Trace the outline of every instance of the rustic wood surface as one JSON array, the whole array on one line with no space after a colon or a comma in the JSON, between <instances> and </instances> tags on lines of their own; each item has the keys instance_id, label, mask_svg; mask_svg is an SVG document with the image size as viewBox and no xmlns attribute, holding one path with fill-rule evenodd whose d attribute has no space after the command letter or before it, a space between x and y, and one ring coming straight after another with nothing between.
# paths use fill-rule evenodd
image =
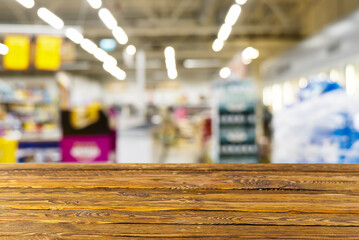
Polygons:
<instances>
[{"instance_id":1,"label":"rustic wood surface","mask_svg":"<svg viewBox=\"0 0 359 240\"><path fill-rule=\"evenodd\" d=\"M188 165L160 164L18 164L16 165L0 165L0 239L73 239L80 240L103 239L258 239L359 239L359 165L272 165L194 164Z\"/></svg>"}]
</instances>

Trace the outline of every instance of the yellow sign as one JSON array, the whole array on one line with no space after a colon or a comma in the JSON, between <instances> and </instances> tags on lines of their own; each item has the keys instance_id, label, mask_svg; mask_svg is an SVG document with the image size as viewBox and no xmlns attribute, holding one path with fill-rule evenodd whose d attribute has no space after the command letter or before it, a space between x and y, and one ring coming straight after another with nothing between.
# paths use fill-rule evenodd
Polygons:
<instances>
[{"instance_id":1,"label":"yellow sign","mask_svg":"<svg viewBox=\"0 0 359 240\"><path fill-rule=\"evenodd\" d=\"M75 108L72 112L71 110L70 118L70 122L73 128L76 129L81 129L86 127L97 122L99 119L100 105L96 104L93 104L89 106L85 108L86 107L81 107Z\"/></svg>"},{"instance_id":2,"label":"yellow sign","mask_svg":"<svg viewBox=\"0 0 359 240\"><path fill-rule=\"evenodd\" d=\"M4 44L8 46L9 48L9 52L8 54L4 56L3 63L5 69L10 70L27 70L29 66L30 58L30 41L29 37L25 36L17 35L7 35L4 40Z\"/></svg>"},{"instance_id":3,"label":"yellow sign","mask_svg":"<svg viewBox=\"0 0 359 240\"><path fill-rule=\"evenodd\" d=\"M18 144L16 140L12 140L8 139L0 138L0 163L16 163L16 152Z\"/></svg>"},{"instance_id":4,"label":"yellow sign","mask_svg":"<svg viewBox=\"0 0 359 240\"><path fill-rule=\"evenodd\" d=\"M35 66L37 69L42 70L57 70L60 68L61 64L61 45L62 41L61 38L57 37L45 36L39 36L37 39L36 43Z\"/></svg>"}]
</instances>

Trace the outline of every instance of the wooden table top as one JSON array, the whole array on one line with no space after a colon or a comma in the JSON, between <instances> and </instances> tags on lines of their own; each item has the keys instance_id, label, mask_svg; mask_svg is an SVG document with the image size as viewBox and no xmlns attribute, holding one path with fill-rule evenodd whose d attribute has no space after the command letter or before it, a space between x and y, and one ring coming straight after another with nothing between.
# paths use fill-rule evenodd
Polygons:
<instances>
[{"instance_id":1,"label":"wooden table top","mask_svg":"<svg viewBox=\"0 0 359 240\"><path fill-rule=\"evenodd\" d=\"M219 165L199 164L190 165L160 164L18 164L16 165L0 165L0 239L74 239L79 240L102 239L108 240L115 239L267 239L359 239L359 165L267 165L223 164Z\"/></svg>"}]
</instances>

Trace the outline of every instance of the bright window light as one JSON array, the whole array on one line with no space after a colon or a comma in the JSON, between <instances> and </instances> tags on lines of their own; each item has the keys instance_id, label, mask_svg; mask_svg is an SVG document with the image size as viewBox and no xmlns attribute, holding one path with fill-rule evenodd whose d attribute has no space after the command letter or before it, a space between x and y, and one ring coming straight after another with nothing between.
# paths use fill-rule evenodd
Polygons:
<instances>
[{"instance_id":1,"label":"bright window light","mask_svg":"<svg viewBox=\"0 0 359 240\"><path fill-rule=\"evenodd\" d=\"M237 4L233 4L229 10L227 14L225 19L225 23L231 26L233 26L236 22L239 16L240 16L241 10L241 6L240 6Z\"/></svg>"},{"instance_id":2,"label":"bright window light","mask_svg":"<svg viewBox=\"0 0 359 240\"><path fill-rule=\"evenodd\" d=\"M236 0L236 2L237 4L242 5L246 3L248 1L246 0Z\"/></svg>"},{"instance_id":3,"label":"bright window light","mask_svg":"<svg viewBox=\"0 0 359 240\"><path fill-rule=\"evenodd\" d=\"M299 88L303 88L307 87L308 83L307 79L304 77L303 77L299 79L298 84Z\"/></svg>"},{"instance_id":4,"label":"bright window light","mask_svg":"<svg viewBox=\"0 0 359 240\"><path fill-rule=\"evenodd\" d=\"M218 39L217 39L213 42L212 47L213 51L218 52L222 50L224 43L222 40Z\"/></svg>"},{"instance_id":5,"label":"bright window light","mask_svg":"<svg viewBox=\"0 0 359 240\"><path fill-rule=\"evenodd\" d=\"M26 8L30 9L34 7L35 3L35 1L33 0L16 0L16 1Z\"/></svg>"},{"instance_id":6,"label":"bright window light","mask_svg":"<svg viewBox=\"0 0 359 240\"><path fill-rule=\"evenodd\" d=\"M41 8L39 9L38 9L37 13L40 18L51 26L55 28L56 29L61 29L64 27L64 23L62 19L61 19L53 13L47 9L45 8Z\"/></svg>"},{"instance_id":7,"label":"bright window light","mask_svg":"<svg viewBox=\"0 0 359 240\"><path fill-rule=\"evenodd\" d=\"M130 45L126 47L126 53L131 56L135 55L136 51L136 47L132 45Z\"/></svg>"},{"instance_id":8,"label":"bright window light","mask_svg":"<svg viewBox=\"0 0 359 240\"><path fill-rule=\"evenodd\" d=\"M97 49L98 49L97 45L90 40L88 39L84 39L81 43L81 47L86 51L91 54L94 54Z\"/></svg>"},{"instance_id":9,"label":"bright window light","mask_svg":"<svg viewBox=\"0 0 359 240\"><path fill-rule=\"evenodd\" d=\"M220 29L218 33L218 40L219 38L222 42L223 41L227 40L232 30L232 27L231 26L227 24L223 24Z\"/></svg>"},{"instance_id":10,"label":"bright window light","mask_svg":"<svg viewBox=\"0 0 359 240\"><path fill-rule=\"evenodd\" d=\"M354 66L352 65L347 65L345 69L346 77L346 91L348 95L354 95L356 90L356 71Z\"/></svg>"},{"instance_id":11,"label":"bright window light","mask_svg":"<svg viewBox=\"0 0 359 240\"><path fill-rule=\"evenodd\" d=\"M128 37L125 32L121 27L117 26L113 29L113 31L112 32L114 36L118 43L123 45L127 43L128 41Z\"/></svg>"},{"instance_id":12,"label":"bright window light","mask_svg":"<svg viewBox=\"0 0 359 240\"><path fill-rule=\"evenodd\" d=\"M329 74L329 77L331 81L336 82L340 82L340 72L336 69L332 69Z\"/></svg>"},{"instance_id":13,"label":"bright window light","mask_svg":"<svg viewBox=\"0 0 359 240\"><path fill-rule=\"evenodd\" d=\"M272 102L272 97L271 93L272 95L271 87L265 87L263 90L263 104L266 106L271 106Z\"/></svg>"},{"instance_id":14,"label":"bright window light","mask_svg":"<svg viewBox=\"0 0 359 240\"><path fill-rule=\"evenodd\" d=\"M231 72L230 68L226 67L225 67L221 69L219 73L219 76L224 79L228 78L231 74Z\"/></svg>"},{"instance_id":15,"label":"bright window light","mask_svg":"<svg viewBox=\"0 0 359 240\"><path fill-rule=\"evenodd\" d=\"M292 83L289 81L288 81L283 84L283 101L284 105L290 105L294 103L295 101L295 92Z\"/></svg>"},{"instance_id":16,"label":"bright window light","mask_svg":"<svg viewBox=\"0 0 359 240\"><path fill-rule=\"evenodd\" d=\"M276 84L272 86L272 103L273 111L278 111L282 109L282 90L280 85L278 84Z\"/></svg>"},{"instance_id":17,"label":"bright window light","mask_svg":"<svg viewBox=\"0 0 359 240\"><path fill-rule=\"evenodd\" d=\"M84 37L83 36L80 32L73 28L68 28L65 33L66 37L70 39L72 41L77 44L80 44L82 41Z\"/></svg>"},{"instance_id":18,"label":"bright window light","mask_svg":"<svg viewBox=\"0 0 359 240\"><path fill-rule=\"evenodd\" d=\"M111 30L115 29L117 25L117 21L116 20L109 10L105 8L103 8L99 10L99 14L98 12L100 18L105 25L105 26Z\"/></svg>"},{"instance_id":19,"label":"bright window light","mask_svg":"<svg viewBox=\"0 0 359 240\"><path fill-rule=\"evenodd\" d=\"M87 1L91 7L95 9L99 9L102 5L102 1L100 0L87 0Z\"/></svg>"},{"instance_id":20,"label":"bright window light","mask_svg":"<svg viewBox=\"0 0 359 240\"><path fill-rule=\"evenodd\" d=\"M255 59L259 57L259 51L256 49L252 47L247 47L242 53L242 58L245 59Z\"/></svg>"},{"instance_id":21,"label":"bright window light","mask_svg":"<svg viewBox=\"0 0 359 240\"><path fill-rule=\"evenodd\" d=\"M5 44L0 43L0 54L3 55L7 55L9 51L8 45L7 47Z\"/></svg>"}]
</instances>

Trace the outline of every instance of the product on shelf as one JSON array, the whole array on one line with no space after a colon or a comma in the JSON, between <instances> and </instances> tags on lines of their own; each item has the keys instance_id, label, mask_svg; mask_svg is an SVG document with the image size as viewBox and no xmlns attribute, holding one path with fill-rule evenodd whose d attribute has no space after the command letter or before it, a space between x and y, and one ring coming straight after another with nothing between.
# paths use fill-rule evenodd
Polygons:
<instances>
[{"instance_id":1,"label":"product on shelf","mask_svg":"<svg viewBox=\"0 0 359 240\"><path fill-rule=\"evenodd\" d=\"M274 129L273 150L272 161L275 163L359 163L359 100L358 96L348 96L342 88L329 80L321 81L314 81L310 82L307 88L301 90L300 94L302 102L298 103L275 114L273 125Z\"/></svg>"},{"instance_id":2,"label":"product on shelf","mask_svg":"<svg viewBox=\"0 0 359 240\"><path fill-rule=\"evenodd\" d=\"M12 79L10 80L1 80L0 83L0 146L0 162L58 162L60 154L59 142L60 138L59 113L58 105L55 97L53 93L56 91L56 82L49 79L44 80ZM54 144L49 146L49 142Z\"/></svg>"},{"instance_id":3,"label":"product on shelf","mask_svg":"<svg viewBox=\"0 0 359 240\"><path fill-rule=\"evenodd\" d=\"M214 86L216 91L215 98L213 120L212 124L213 126L214 137L213 141L214 147L214 159L220 163L258 163L258 148L256 142L256 120L255 116L256 98L255 87L251 81L244 80L240 81L226 81L216 82Z\"/></svg>"}]
</instances>

